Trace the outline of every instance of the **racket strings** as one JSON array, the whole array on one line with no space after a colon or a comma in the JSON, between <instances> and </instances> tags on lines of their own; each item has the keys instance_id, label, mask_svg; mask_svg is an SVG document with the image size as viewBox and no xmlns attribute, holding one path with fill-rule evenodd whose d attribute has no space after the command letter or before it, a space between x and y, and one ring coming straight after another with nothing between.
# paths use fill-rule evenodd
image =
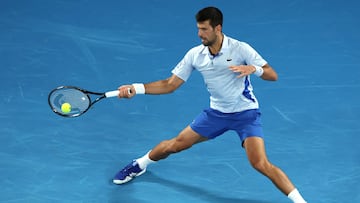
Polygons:
<instances>
[{"instance_id":1,"label":"racket strings","mask_svg":"<svg viewBox=\"0 0 360 203\"><path fill-rule=\"evenodd\" d=\"M89 107L91 102L90 99L87 94L86 94L79 90L70 88L61 88L63 89L58 89L52 92L50 96L49 97L49 102L51 106L55 112L66 116L73 116L81 114L86 111ZM63 112L61 108L64 103L68 103L72 106L70 112Z\"/></svg>"}]
</instances>

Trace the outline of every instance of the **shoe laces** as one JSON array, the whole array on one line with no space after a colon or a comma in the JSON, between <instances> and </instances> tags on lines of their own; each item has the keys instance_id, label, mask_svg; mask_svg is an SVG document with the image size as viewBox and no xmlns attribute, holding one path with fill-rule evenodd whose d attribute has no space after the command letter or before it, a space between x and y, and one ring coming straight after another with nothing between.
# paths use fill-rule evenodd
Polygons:
<instances>
[{"instance_id":1,"label":"shoe laces","mask_svg":"<svg viewBox=\"0 0 360 203\"><path fill-rule=\"evenodd\" d=\"M129 173L134 172L130 170L137 164L136 162L132 162L132 163L128 165L120 171L123 173L124 173L131 172Z\"/></svg>"}]
</instances>

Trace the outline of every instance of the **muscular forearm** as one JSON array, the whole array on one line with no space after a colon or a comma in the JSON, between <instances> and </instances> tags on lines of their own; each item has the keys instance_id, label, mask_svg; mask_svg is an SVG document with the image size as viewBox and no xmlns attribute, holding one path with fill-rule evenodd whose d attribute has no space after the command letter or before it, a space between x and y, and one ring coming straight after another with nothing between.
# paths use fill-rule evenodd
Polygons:
<instances>
[{"instance_id":1,"label":"muscular forearm","mask_svg":"<svg viewBox=\"0 0 360 203\"><path fill-rule=\"evenodd\" d=\"M278 79L278 75L277 74L272 68L270 65L267 64L262 67L264 71L262 75L261 76L262 79L270 81L276 81Z\"/></svg>"},{"instance_id":2,"label":"muscular forearm","mask_svg":"<svg viewBox=\"0 0 360 203\"><path fill-rule=\"evenodd\" d=\"M145 94L167 94L173 92L176 88L175 86L171 85L170 81L169 83L170 78L167 79L163 80L161 80L157 81L145 84L144 83L145 89Z\"/></svg>"},{"instance_id":3,"label":"muscular forearm","mask_svg":"<svg viewBox=\"0 0 360 203\"><path fill-rule=\"evenodd\" d=\"M172 76L166 79L153 82L145 84L145 93L148 94L166 94L171 93L181 86L184 82L183 80L175 75L172 75Z\"/></svg>"},{"instance_id":4,"label":"muscular forearm","mask_svg":"<svg viewBox=\"0 0 360 203\"><path fill-rule=\"evenodd\" d=\"M261 67L257 67L253 65L244 65L230 66L229 69L231 70L235 73L239 73L238 77L240 78L252 74L254 74L261 77L262 79L272 81L276 81L278 77L276 72L274 71L270 65L266 64L265 65Z\"/></svg>"},{"instance_id":5,"label":"muscular forearm","mask_svg":"<svg viewBox=\"0 0 360 203\"><path fill-rule=\"evenodd\" d=\"M119 90L119 97L122 98L131 98L137 94L166 94L171 93L181 86L184 82L183 80L175 75L172 75L172 76L166 79L148 83L145 84L141 83L135 83L131 85L123 85L118 88Z\"/></svg>"}]
</instances>

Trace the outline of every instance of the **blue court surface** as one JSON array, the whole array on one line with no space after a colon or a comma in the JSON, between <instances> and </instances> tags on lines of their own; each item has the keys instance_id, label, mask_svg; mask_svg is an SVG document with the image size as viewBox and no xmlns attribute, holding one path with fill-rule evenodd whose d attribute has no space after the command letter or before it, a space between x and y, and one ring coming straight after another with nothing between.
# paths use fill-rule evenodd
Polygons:
<instances>
[{"instance_id":1,"label":"blue court surface","mask_svg":"<svg viewBox=\"0 0 360 203\"><path fill-rule=\"evenodd\" d=\"M284 170L309 203L360 203L360 81L360 26L359 1L310 0L194 1L137 0L132 1L44 0L1 0L0 5L0 105L0 202L18 203L39 202L51 202L168 203L285 203L290 201L274 187L269 180L251 168L236 133L229 132L212 141L200 144L149 167L148 172L125 185L113 185L111 180L115 173L132 160L141 156L162 140L172 138L209 104L208 94L200 74L195 71L190 79L175 93L161 96L139 95L130 100L113 98L102 101L81 117L69 119L53 114L47 103L48 92L59 85L73 85L94 91L106 91L115 89L122 84L137 82L150 82L168 77L172 68L177 64L188 50L199 43L194 15L202 8L211 5L219 7L224 13L223 31L227 35L249 43L268 61L279 74L279 82L267 82L252 76L255 93L260 102L268 156L273 163Z\"/></svg>"}]
</instances>

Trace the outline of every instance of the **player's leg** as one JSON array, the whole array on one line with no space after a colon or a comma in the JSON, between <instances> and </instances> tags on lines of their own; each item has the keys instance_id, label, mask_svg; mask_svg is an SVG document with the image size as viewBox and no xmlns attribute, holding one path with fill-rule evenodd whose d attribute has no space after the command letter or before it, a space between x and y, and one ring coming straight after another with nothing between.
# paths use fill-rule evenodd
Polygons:
<instances>
[{"instance_id":1,"label":"player's leg","mask_svg":"<svg viewBox=\"0 0 360 203\"><path fill-rule=\"evenodd\" d=\"M255 169L263 174L269 178L283 193L287 195L288 194L294 189L294 186L290 181L284 172L277 167L270 163L266 155L264 143L263 139L259 137L248 137L244 142L244 147L245 149L250 163Z\"/></svg>"},{"instance_id":2,"label":"player's leg","mask_svg":"<svg viewBox=\"0 0 360 203\"><path fill-rule=\"evenodd\" d=\"M168 140L163 141L156 146L149 152L142 157L137 159L128 165L122 170L117 173L113 181L116 184L121 184L130 181L133 177L138 176L144 173L148 164L158 161L167 157L171 154L176 153L189 148L195 144L205 141L209 139L213 139L227 131L226 124L227 126L227 122L223 120L224 115L217 111L210 109L205 110L196 117L191 124L181 131L175 138Z\"/></svg>"},{"instance_id":3,"label":"player's leg","mask_svg":"<svg viewBox=\"0 0 360 203\"><path fill-rule=\"evenodd\" d=\"M192 130L190 126L188 126L180 132L178 136L173 138L173 139L163 141L160 143L155 147L153 149L149 154L149 158L154 161L158 161L167 157L171 154L176 153L189 148L195 144L207 140L207 138L200 135L193 130Z\"/></svg>"},{"instance_id":4,"label":"player's leg","mask_svg":"<svg viewBox=\"0 0 360 203\"><path fill-rule=\"evenodd\" d=\"M249 161L254 168L261 173L269 178L276 186L276 187L296 203L305 203L305 201L298 192L285 173L281 169L274 165L268 160L265 149L264 140L260 137L247 137L244 142L244 147L246 151Z\"/></svg>"},{"instance_id":5,"label":"player's leg","mask_svg":"<svg viewBox=\"0 0 360 203\"><path fill-rule=\"evenodd\" d=\"M146 170L147 165L167 157L171 154L176 153L189 148L195 144L207 140L207 138L199 135L199 134L192 130L190 126L188 126L180 132L178 136L177 136L172 139L163 141L156 146L149 152L142 157L135 160L129 164L116 174L113 180L114 184L122 184L128 182L134 178L134 177L142 175Z\"/></svg>"}]
</instances>

